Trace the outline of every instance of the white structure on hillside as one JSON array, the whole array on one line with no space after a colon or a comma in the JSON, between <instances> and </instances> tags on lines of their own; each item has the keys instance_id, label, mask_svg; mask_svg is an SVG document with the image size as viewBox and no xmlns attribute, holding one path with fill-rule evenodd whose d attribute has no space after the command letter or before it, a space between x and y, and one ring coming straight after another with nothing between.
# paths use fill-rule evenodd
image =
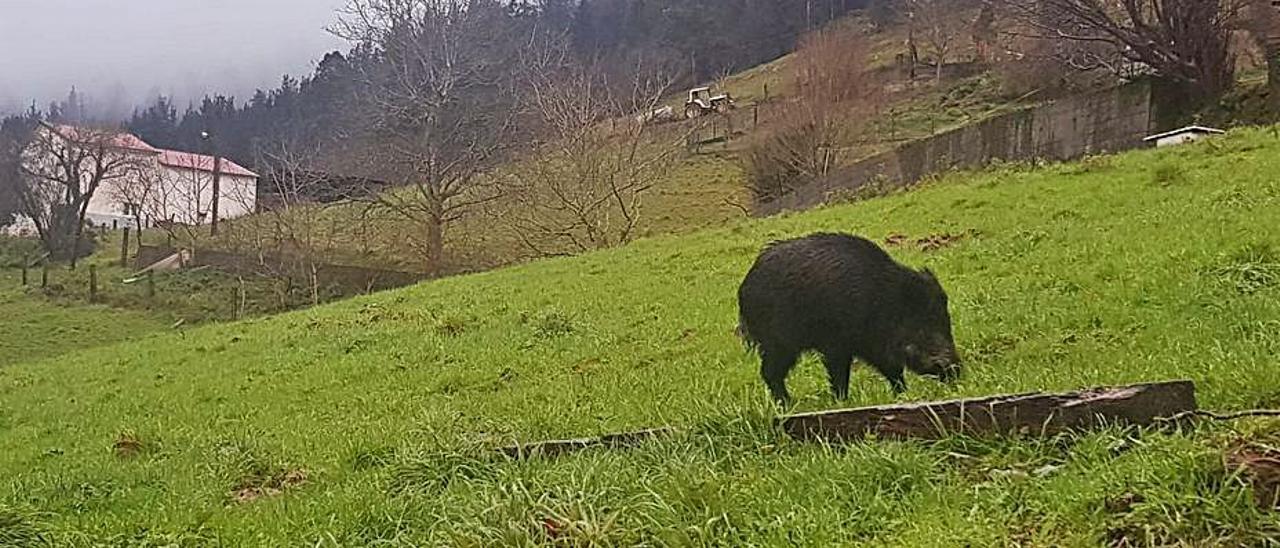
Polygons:
<instances>
[{"instance_id":1,"label":"white structure on hillside","mask_svg":"<svg viewBox=\"0 0 1280 548\"><path fill-rule=\"evenodd\" d=\"M1217 135L1225 133L1223 130L1199 126L1188 126L1179 129L1146 137L1144 142L1154 142L1156 147L1163 147L1177 145L1197 140L1208 136Z\"/></svg>"},{"instance_id":2,"label":"white structure on hillside","mask_svg":"<svg viewBox=\"0 0 1280 548\"><path fill-rule=\"evenodd\" d=\"M219 189L217 207L219 220L236 218L256 211L258 175L228 159L221 159L215 169L215 159L210 156L155 148L129 133L87 130L65 125L41 124L24 161L38 170L65 173L67 169L57 167L58 160L74 156L60 153L75 147L101 147L107 151L84 155L82 162L91 165L95 158L109 158L126 166L115 171L111 177L103 179L88 203L85 217L87 224L112 228L137 227L140 221L144 228L167 222L190 225L210 224L214 205L215 170ZM7 232L21 234L34 234L36 227L32 219L19 217ZM80 169L82 180L92 169L86 165ZM91 182L84 180L81 187L88 187Z\"/></svg>"},{"instance_id":3,"label":"white structure on hillside","mask_svg":"<svg viewBox=\"0 0 1280 548\"><path fill-rule=\"evenodd\" d=\"M145 222L151 225L161 222L171 222L190 225L209 224L212 218L215 159L210 156L162 149L158 158L159 170L159 184L155 186L142 207ZM231 219L250 214L256 211L258 175L251 171L224 158L217 167L219 192L218 215L220 220ZM117 201L115 205L132 210L133 203Z\"/></svg>"}]
</instances>

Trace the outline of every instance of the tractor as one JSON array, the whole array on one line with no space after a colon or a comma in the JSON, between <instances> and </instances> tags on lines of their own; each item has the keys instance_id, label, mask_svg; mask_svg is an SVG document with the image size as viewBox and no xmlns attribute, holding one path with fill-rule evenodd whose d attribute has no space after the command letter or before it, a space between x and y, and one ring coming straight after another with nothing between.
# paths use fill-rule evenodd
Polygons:
<instances>
[{"instance_id":1,"label":"tractor","mask_svg":"<svg viewBox=\"0 0 1280 548\"><path fill-rule=\"evenodd\" d=\"M724 114L733 108L733 99L726 93L712 96L709 87L700 87L689 90L689 95L685 105L685 118L690 119L714 112Z\"/></svg>"}]
</instances>

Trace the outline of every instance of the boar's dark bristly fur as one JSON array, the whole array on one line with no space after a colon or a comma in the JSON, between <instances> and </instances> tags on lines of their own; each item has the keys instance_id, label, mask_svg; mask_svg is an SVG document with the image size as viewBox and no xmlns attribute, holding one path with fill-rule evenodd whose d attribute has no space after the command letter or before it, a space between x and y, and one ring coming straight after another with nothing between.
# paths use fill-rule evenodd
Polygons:
<instances>
[{"instance_id":1,"label":"boar's dark bristly fur","mask_svg":"<svg viewBox=\"0 0 1280 548\"><path fill-rule=\"evenodd\" d=\"M959 360L954 345L946 293L930 270L914 270L898 263L870 240L845 234L818 233L806 237L770 243L759 256L739 288L739 336L761 355L761 374L772 396L782 404L790 401L784 380L803 352L812 350L822 354L833 393L837 399L847 398L851 362L855 357L877 369L897 392L905 391L904 367L924 375L950 380L959 373Z\"/></svg>"}]
</instances>

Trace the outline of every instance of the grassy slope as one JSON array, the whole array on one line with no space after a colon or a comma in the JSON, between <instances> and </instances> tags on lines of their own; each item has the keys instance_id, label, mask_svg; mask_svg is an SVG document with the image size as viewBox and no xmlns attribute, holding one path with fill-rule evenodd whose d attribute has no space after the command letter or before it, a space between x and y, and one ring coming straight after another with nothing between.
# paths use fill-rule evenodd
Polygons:
<instances>
[{"instance_id":1,"label":"grassy slope","mask_svg":"<svg viewBox=\"0 0 1280 548\"><path fill-rule=\"evenodd\" d=\"M20 275L18 271L0 269L0 367L21 362L47 358L90 347L141 337L167 326L161 320L140 312L126 311L103 306L72 305L65 303L56 303L28 293L20 287ZM39 272L31 272L31 281L38 282Z\"/></svg>"},{"instance_id":2,"label":"grassy slope","mask_svg":"<svg viewBox=\"0 0 1280 548\"><path fill-rule=\"evenodd\" d=\"M743 216L741 207L752 202L741 152L788 122L788 107L796 98L798 54L792 53L707 84L732 94L740 108L732 114L735 138L702 146L699 153L681 152L673 169L658 179L646 194L636 234L643 236L668 235L722 227ZM869 71L888 71L883 76L901 89L879 93L881 104L864 129L850 133L847 143L840 143L839 161L850 163L901 144L1035 103L1035 97L1012 98L1002 89L999 78L989 73L935 83L925 67L910 86L903 75L889 76L895 56L903 51L906 27L900 25L874 32L856 15L836 25L831 32L869 33ZM372 214L363 206L336 206L319 214L307 209L303 215L316 217L316 241L322 255L330 262L417 271L424 270L421 245L423 228L391 213ZM476 268L510 264L532 256L504 219L503 209L517 206L499 201L488 206L488 214L473 211L447 229L447 245L459 263ZM657 125L656 132L664 137L684 134L705 123L695 134L704 139L725 132L726 122L717 117ZM663 101L682 114L688 89L678 89ZM952 53L953 63L972 57L967 40ZM759 102L759 126L754 123L752 107ZM227 241L201 243L201 245L232 246ZM371 229L356 234L351 229L368 224ZM866 109L866 105L850 104L848 109ZM226 230L224 238L236 231Z\"/></svg>"},{"instance_id":3,"label":"grassy slope","mask_svg":"<svg viewBox=\"0 0 1280 548\"><path fill-rule=\"evenodd\" d=\"M1213 143L1038 169L957 176L911 193L685 236L644 240L626 248L446 280L267 319L220 325L0 370L0 540L45 535L62 542L214 538L228 544L366 544L376 539L468 545L545 541L548 526L563 538L617 543L822 544L868 542L878 545L1094 545L1107 539L1238 545L1280 532L1280 517L1256 511L1240 481L1223 473L1219 453L1232 433L1219 429L1131 438L1117 431L1028 442L867 443L840 449L786 442L766 426L769 411L754 363L733 338L735 285L764 241L819 230L849 230L875 237L979 230L980 236L932 253L896 248L899 259L936 270L951 293L957 339L970 370L954 388L912 377L910 400L1185 377L1198 381L1202 405L1216 410L1280 404L1275 378L1280 312L1280 144L1264 131L1245 131ZM663 424L691 427L693 431L627 451L594 451L559 459L515 464L476 456L469 448L502 441L576 435ZM831 407L819 368L810 360L790 380L802 410ZM276 482L292 469L304 469L307 481L284 494L241 505L228 502L235 488ZM850 404L891 402L886 383L858 370ZM123 435L143 441L142 455L120 459L111 447Z\"/></svg>"}]
</instances>

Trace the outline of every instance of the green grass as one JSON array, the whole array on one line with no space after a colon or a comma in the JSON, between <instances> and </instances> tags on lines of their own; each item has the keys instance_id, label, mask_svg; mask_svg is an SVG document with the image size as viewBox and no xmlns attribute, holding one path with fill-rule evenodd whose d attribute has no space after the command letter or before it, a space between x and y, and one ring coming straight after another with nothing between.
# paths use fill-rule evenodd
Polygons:
<instances>
[{"instance_id":1,"label":"green grass","mask_svg":"<svg viewBox=\"0 0 1280 548\"><path fill-rule=\"evenodd\" d=\"M34 294L35 289L27 290L21 286L20 271L0 269L0 368L16 363L54 357L85 348L142 337L168 326L162 321L142 312L128 311L97 305L77 305L53 301ZM38 288L39 271L31 271L29 281Z\"/></svg>"},{"instance_id":2,"label":"green grass","mask_svg":"<svg viewBox=\"0 0 1280 548\"><path fill-rule=\"evenodd\" d=\"M1180 378L1196 380L1203 407L1218 410L1280 405L1276 374L1280 319L1280 143L1266 131L1250 129L1207 143L1034 169L1010 168L953 176L908 193L684 236L645 239L625 248L449 279L280 316L212 326L0 369L0 543L244 545L526 545L829 545L928 546L1264 545L1280 536L1280 516L1256 509L1244 479L1223 469L1222 451L1239 437L1278 436L1274 421L1165 433L1112 430L1043 440L868 442L839 447L790 442L768 426L771 412L755 363L734 337L736 285L765 241L821 230L848 230L878 239L972 230L978 235L937 251L892 248L899 260L936 270L950 294L957 341L969 369L953 387L912 376L906 399L918 400ZM594 450L560 458L509 463L482 450L495 444L663 425L683 427L682 433L629 450ZM819 365L808 359L789 379L801 411L833 407ZM849 405L893 402L887 383L861 368L855 373ZM274 490L283 492L240 504L235 497Z\"/></svg>"}]
</instances>

